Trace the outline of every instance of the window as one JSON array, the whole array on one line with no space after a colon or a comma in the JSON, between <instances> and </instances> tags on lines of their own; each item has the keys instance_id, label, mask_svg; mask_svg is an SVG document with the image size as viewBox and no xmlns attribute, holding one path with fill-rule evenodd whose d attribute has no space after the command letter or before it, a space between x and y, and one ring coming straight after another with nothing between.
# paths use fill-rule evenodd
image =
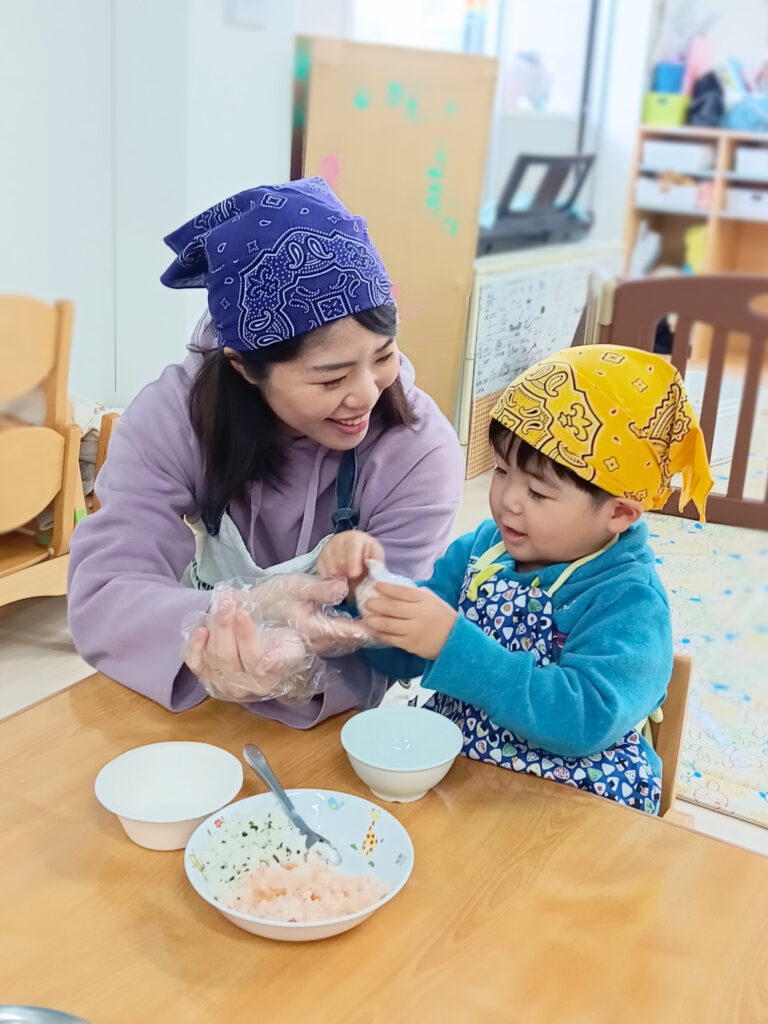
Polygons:
<instances>
[{"instance_id":1,"label":"window","mask_svg":"<svg viewBox=\"0 0 768 1024\"><path fill-rule=\"evenodd\" d=\"M353 23L353 38L359 41L458 52L496 53L499 10L504 0L354 0Z\"/></svg>"},{"instance_id":2,"label":"window","mask_svg":"<svg viewBox=\"0 0 768 1024\"><path fill-rule=\"evenodd\" d=\"M508 0L504 5L499 34L500 78L501 105L504 113L534 111L579 116L587 60L588 38L592 0L538 0L535 4L527 0Z\"/></svg>"}]
</instances>

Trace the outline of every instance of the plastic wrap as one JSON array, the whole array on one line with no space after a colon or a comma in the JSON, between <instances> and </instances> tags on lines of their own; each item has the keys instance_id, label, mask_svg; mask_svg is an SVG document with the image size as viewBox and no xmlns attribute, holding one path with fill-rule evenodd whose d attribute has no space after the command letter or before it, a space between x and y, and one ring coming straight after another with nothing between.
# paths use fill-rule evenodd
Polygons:
<instances>
[{"instance_id":1,"label":"plastic wrap","mask_svg":"<svg viewBox=\"0 0 768 1024\"><path fill-rule=\"evenodd\" d=\"M356 650L369 639L361 623L335 608L348 593L345 580L323 580L307 575L284 575L252 583L241 580L228 581L215 587L208 612L191 615L183 622L184 659L209 694L218 699L241 702L277 699L284 703L303 704L324 690L330 674L337 671L325 663L324 657L340 656Z\"/></svg>"},{"instance_id":2,"label":"plastic wrap","mask_svg":"<svg viewBox=\"0 0 768 1024\"><path fill-rule=\"evenodd\" d=\"M381 562L370 558L366 563L368 571L367 575L358 585L356 589L356 603L361 616L365 615L366 602L375 595L375 584L381 582L412 587L416 585L410 578L393 573ZM365 646L372 646L373 642L369 638Z\"/></svg>"}]
</instances>

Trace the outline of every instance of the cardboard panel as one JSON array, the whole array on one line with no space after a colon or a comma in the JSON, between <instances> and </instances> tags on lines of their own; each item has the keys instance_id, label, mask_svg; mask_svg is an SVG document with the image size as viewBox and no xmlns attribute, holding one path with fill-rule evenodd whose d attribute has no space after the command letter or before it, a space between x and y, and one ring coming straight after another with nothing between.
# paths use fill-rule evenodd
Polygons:
<instances>
[{"instance_id":1,"label":"cardboard panel","mask_svg":"<svg viewBox=\"0 0 768 1024\"><path fill-rule=\"evenodd\" d=\"M399 342L415 366L418 385L432 395L449 418L453 416L465 331L496 74L496 60L477 56L379 46L319 38L297 42L292 175L322 175L353 212L367 217L370 234L382 256L394 285L402 323Z\"/></svg>"}]
</instances>

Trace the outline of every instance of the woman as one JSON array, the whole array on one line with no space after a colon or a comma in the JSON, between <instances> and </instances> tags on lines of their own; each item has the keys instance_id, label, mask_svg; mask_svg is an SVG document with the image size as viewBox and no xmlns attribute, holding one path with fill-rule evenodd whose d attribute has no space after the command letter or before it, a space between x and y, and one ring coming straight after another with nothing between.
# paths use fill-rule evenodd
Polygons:
<instances>
[{"instance_id":1,"label":"woman","mask_svg":"<svg viewBox=\"0 0 768 1024\"><path fill-rule=\"evenodd\" d=\"M142 391L118 423L98 485L100 512L80 523L72 540L69 587L70 625L80 653L97 669L174 711L186 710L207 696L195 672L224 673L241 658L231 611L218 616L209 631L197 632L185 653L181 646L182 621L209 608L212 587L235 577L312 570L321 541L336 530L358 526L382 544L389 568L416 578L428 575L435 557L444 550L461 495L464 468L455 434L432 400L414 386L413 368L398 352L395 336L397 320L388 277L361 218L351 215L321 178L310 179L244 191L207 210L165 239L178 256L161 279L170 287L206 287L209 311L196 328L189 356ZM334 660L326 691L300 707L267 700L245 705L255 712L303 728L350 707L369 707L381 701L387 683L354 654ZM318 615L311 641L318 654L328 654L329 638L345 628ZM353 545L348 565L334 567L353 581L361 572L360 549ZM319 579L315 599L329 599Z\"/></svg>"}]
</instances>

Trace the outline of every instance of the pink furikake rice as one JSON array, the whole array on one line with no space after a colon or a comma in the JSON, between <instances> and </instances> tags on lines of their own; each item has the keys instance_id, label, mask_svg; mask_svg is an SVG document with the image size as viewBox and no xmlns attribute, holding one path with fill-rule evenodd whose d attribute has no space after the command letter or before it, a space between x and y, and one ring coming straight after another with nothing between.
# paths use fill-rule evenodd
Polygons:
<instances>
[{"instance_id":1,"label":"pink furikake rice","mask_svg":"<svg viewBox=\"0 0 768 1024\"><path fill-rule=\"evenodd\" d=\"M307 922L334 919L358 912L378 902L388 891L386 886L367 875L349 876L329 866L318 852L310 851L306 858L290 864L261 866L240 877L237 883L221 900L231 909L266 919L285 922Z\"/></svg>"}]
</instances>

